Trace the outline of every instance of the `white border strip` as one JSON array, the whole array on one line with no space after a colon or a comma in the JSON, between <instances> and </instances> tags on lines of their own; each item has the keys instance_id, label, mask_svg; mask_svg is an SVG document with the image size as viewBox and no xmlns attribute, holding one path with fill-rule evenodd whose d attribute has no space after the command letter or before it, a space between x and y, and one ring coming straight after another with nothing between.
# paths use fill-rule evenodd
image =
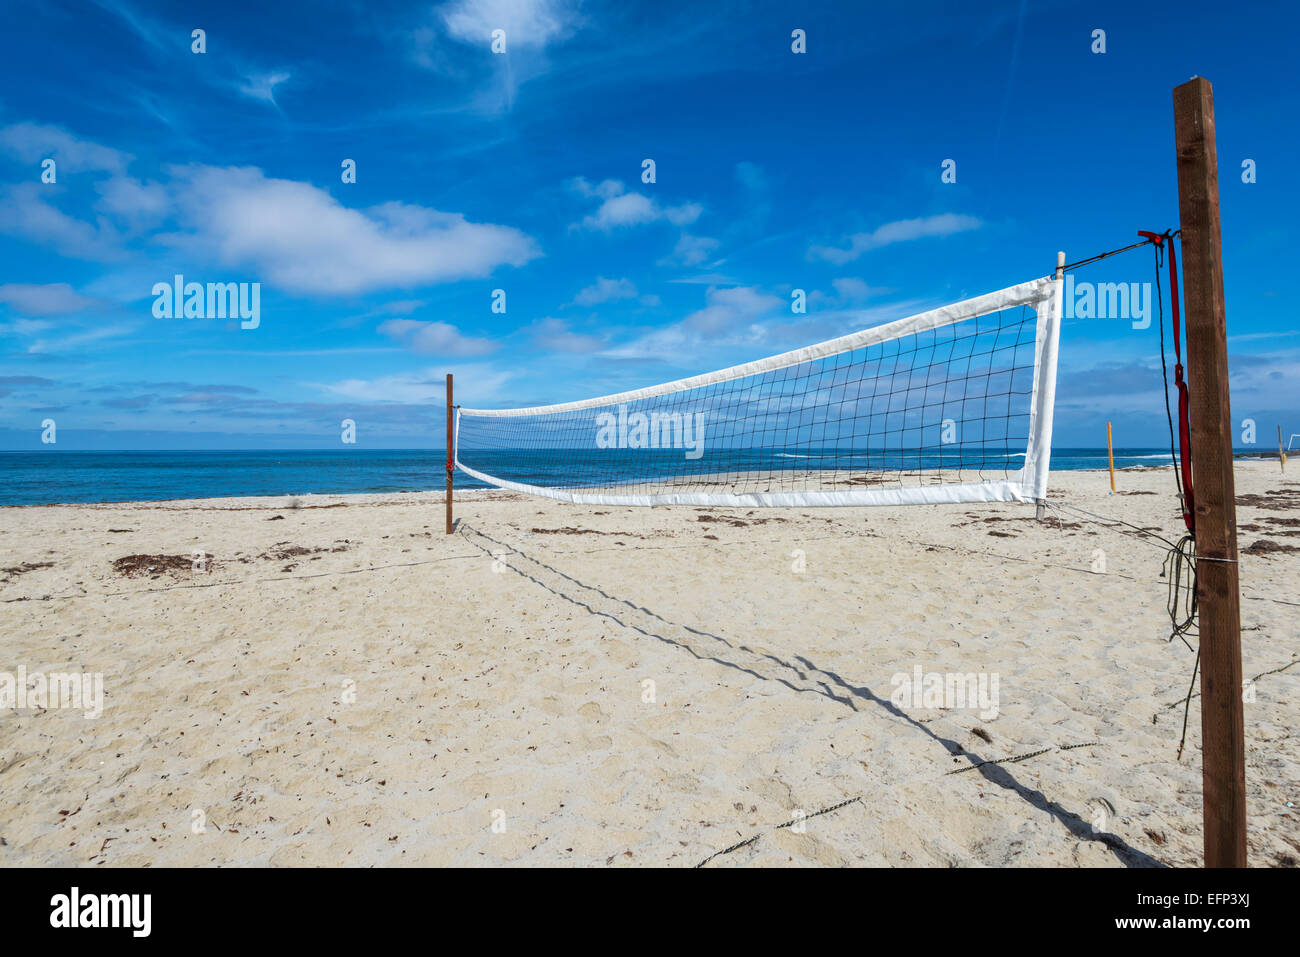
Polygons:
<instances>
[{"instance_id":1,"label":"white border strip","mask_svg":"<svg viewBox=\"0 0 1300 957\"><path fill-rule=\"evenodd\" d=\"M1039 306L1052 298L1050 290L1055 280L1051 277L1044 277L981 296L774 356L712 372L641 389L573 402L517 409L460 409L465 414L477 416L512 417L565 412L634 401L736 379L850 351L883 341L938 328L1021 305Z\"/></svg>"},{"instance_id":2,"label":"white border strip","mask_svg":"<svg viewBox=\"0 0 1300 957\"><path fill-rule=\"evenodd\" d=\"M1031 399L1029 432L1023 476L1024 489L1033 501L1045 500L1049 471L1053 425L1060 322L1062 314L1063 284L1062 280L1051 280L1049 299L1039 306L1036 337L1034 375Z\"/></svg>"},{"instance_id":3,"label":"white border strip","mask_svg":"<svg viewBox=\"0 0 1300 957\"><path fill-rule=\"evenodd\" d=\"M599 505L630 505L634 506L679 505L770 507L866 506L992 502L1027 502L1033 500L1024 494L1024 483L1019 480L912 487L785 492L733 494L729 493L696 492L641 494L594 493L530 485L492 477L457 462L457 466L465 473L486 483L505 489L571 503Z\"/></svg>"}]
</instances>

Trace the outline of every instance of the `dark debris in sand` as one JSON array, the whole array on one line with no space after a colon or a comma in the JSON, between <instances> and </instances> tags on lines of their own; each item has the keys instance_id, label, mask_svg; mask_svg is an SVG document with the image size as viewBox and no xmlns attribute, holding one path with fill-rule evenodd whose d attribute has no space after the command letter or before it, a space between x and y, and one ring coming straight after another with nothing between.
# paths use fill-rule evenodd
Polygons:
<instances>
[{"instance_id":1,"label":"dark debris in sand","mask_svg":"<svg viewBox=\"0 0 1300 957\"><path fill-rule=\"evenodd\" d=\"M42 568L53 567L53 562L25 562L18 565L4 568L0 568L0 574L5 577L0 578L0 582L7 583L21 574Z\"/></svg>"},{"instance_id":2,"label":"dark debris in sand","mask_svg":"<svg viewBox=\"0 0 1300 957\"><path fill-rule=\"evenodd\" d=\"M346 552L351 544L350 540L336 540L333 547L322 547L310 548L285 541L277 543L257 557L261 559L279 561L306 556L316 556L320 553Z\"/></svg>"},{"instance_id":3,"label":"dark debris in sand","mask_svg":"<svg viewBox=\"0 0 1300 957\"><path fill-rule=\"evenodd\" d=\"M1242 550L1243 554L1262 556L1278 553L1300 552L1300 546L1276 542L1265 539L1259 539L1246 548Z\"/></svg>"},{"instance_id":4,"label":"dark debris in sand","mask_svg":"<svg viewBox=\"0 0 1300 957\"><path fill-rule=\"evenodd\" d=\"M569 527L551 529L536 527L530 528L530 533L534 534L595 535L600 535L643 538L644 537L625 532L607 531L585 528Z\"/></svg>"},{"instance_id":5,"label":"dark debris in sand","mask_svg":"<svg viewBox=\"0 0 1300 957\"><path fill-rule=\"evenodd\" d=\"M1043 523L1033 516L1006 517L1000 516L978 516L972 513L965 513L974 520L970 522L957 523L957 527L963 527L974 524L985 523L1001 523L1005 522L1025 524L1024 523L1044 524L1051 529L1078 530L1084 527L1082 523L1069 521L1060 521L1054 518L1047 522ZM1003 537L1007 537L1007 533L997 533L990 531L990 534L997 534Z\"/></svg>"},{"instance_id":6,"label":"dark debris in sand","mask_svg":"<svg viewBox=\"0 0 1300 957\"><path fill-rule=\"evenodd\" d=\"M1286 510L1295 509L1300 509L1300 487L1289 487L1284 489L1268 490L1262 495L1251 493L1236 496L1236 505L1256 508Z\"/></svg>"},{"instance_id":7,"label":"dark debris in sand","mask_svg":"<svg viewBox=\"0 0 1300 957\"><path fill-rule=\"evenodd\" d=\"M118 558L112 562L114 573L126 577L159 577L166 572L191 574L196 571L211 571L216 564L210 557L206 558L201 569L191 555L134 554Z\"/></svg>"},{"instance_id":8,"label":"dark debris in sand","mask_svg":"<svg viewBox=\"0 0 1300 957\"><path fill-rule=\"evenodd\" d=\"M737 527L745 527L773 522L786 522L790 520L777 516L768 516L746 520L745 518L728 516L717 516L705 514L697 516L697 521L707 523L722 523ZM753 511L746 514L752 515Z\"/></svg>"}]
</instances>

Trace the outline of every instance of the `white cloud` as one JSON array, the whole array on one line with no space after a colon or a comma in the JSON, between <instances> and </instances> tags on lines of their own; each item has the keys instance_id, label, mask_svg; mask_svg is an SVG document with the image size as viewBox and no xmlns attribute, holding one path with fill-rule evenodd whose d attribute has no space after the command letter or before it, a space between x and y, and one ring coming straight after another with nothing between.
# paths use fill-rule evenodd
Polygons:
<instances>
[{"instance_id":1,"label":"white cloud","mask_svg":"<svg viewBox=\"0 0 1300 957\"><path fill-rule=\"evenodd\" d=\"M364 292L385 287L408 287L484 276L503 265L520 266L541 254L534 240L513 227L470 222L460 215L392 201L363 211L347 208L323 190L306 183L268 178L257 168L223 168L195 165L171 169L179 217L190 232L161 237L176 246L213 257L226 265L252 268L263 279L288 291L321 295Z\"/></svg>"},{"instance_id":2,"label":"white cloud","mask_svg":"<svg viewBox=\"0 0 1300 957\"><path fill-rule=\"evenodd\" d=\"M12 284L0 284L0 302L11 306L16 310L31 315L50 315L76 313L96 304L96 300L79 294L67 283L41 284Z\"/></svg>"},{"instance_id":3,"label":"white cloud","mask_svg":"<svg viewBox=\"0 0 1300 957\"><path fill-rule=\"evenodd\" d=\"M873 292L866 282L858 278L850 277L834 279L832 285L840 299L846 301L856 301L867 298Z\"/></svg>"},{"instance_id":4,"label":"white cloud","mask_svg":"<svg viewBox=\"0 0 1300 957\"><path fill-rule=\"evenodd\" d=\"M609 302L635 298L638 294L635 284L625 278L615 280L599 277L596 282L580 291L575 297L575 303L585 306L590 306Z\"/></svg>"},{"instance_id":5,"label":"white cloud","mask_svg":"<svg viewBox=\"0 0 1300 957\"><path fill-rule=\"evenodd\" d=\"M93 185L99 192L94 222L67 215L51 203L63 188L28 181L0 191L0 231L53 247L63 255L94 261L122 260L128 240L174 216L177 230L151 238L209 261L255 272L254 278L293 292L323 295L363 293L382 288L405 288L486 276L504 265L520 266L542 254L534 239L509 226L471 222L462 215L392 201L366 210L349 209L324 190L306 183L266 177L258 168L223 168L196 164L167 168L169 179L159 183L142 182L125 174L129 155L84 141L54 127L19 124L0 129L0 149L35 158L55 149L71 168L111 174Z\"/></svg>"},{"instance_id":6,"label":"white cloud","mask_svg":"<svg viewBox=\"0 0 1300 957\"><path fill-rule=\"evenodd\" d=\"M679 264L689 266L694 266L703 263L718 246L719 242L715 239L683 233L679 239L671 255L664 260L663 264Z\"/></svg>"},{"instance_id":7,"label":"white cloud","mask_svg":"<svg viewBox=\"0 0 1300 957\"><path fill-rule=\"evenodd\" d=\"M593 185L584 177L579 176L570 180L568 184L573 191L589 199L610 199L623 193L625 188L622 182L612 179L607 179L598 184Z\"/></svg>"},{"instance_id":8,"label":"white cloud","mask_svg":"<svg viewBox=\"0 0 1300 957\"><path fill-rule=\"evenodd\" d=\"M408 348L417 353L459 357L469 357L487 354L497 347L491 340L464 336L454 325L436 321L427 322L408 319L391 319L380 324L377 331L402 343Z\"/></svg>"},{"instance_id":9,"label":"white cloud","mask_svg":"<svg viewBox=\"0 0 1300 957\"><path fill-rule=\"evenodd\" d=\"M165 187L156 183L145 183L125 175L116 175L94 186L102 195L95 208L119 219L142 225L159 222L166 217L170 208L170 202Z\"/></svg>"},{"instance_id":10,"label":"white cloud","mask_svg":"<svg viewBox=\"0 0 1300 957\"><path fill-rule=\"evenodd\" d=\"M580 225L585 229L609 232L617 228L641 225L665 220L677 226L685 226L695 221L703 212L702 206L693 202L671 207L662 206L655 200L642 194L626 192L624 184L616 180L606 180L595 187L581 176L570 181L570 187L584 198L600 199L601 203L595 212L584 217Z\"/></svg>"},{"instance_id":11,"label":"white cloud","mask_svg":"<svg viewBox=\"0 0 1300 957\"><path fill-rule=\"evenodd\" d=\"M74 173L102 171L123 174L132 157L128 154L79 138L57 127L25 122L0 128L0 148L21 161L36 164L47 158L56 159L56 173Z\"/></svg>"},{"instance_id":12,"label":"white cloud","mask_svg":"<svg viewBox=\"0 0 1300 957\"><path fill-rule=\"evenodd\" d=\"M291 78L291 74L287 72L275 72L271 73L250 74L239 87L240 92L252 98L261 100L277 106L274 95L275 87Z\"/></svg>"},{"instance_id":13,"label":"white cloud","mask_svg":"<svg viewBox=\"0 0 1300 957\"><path fill-rule=\"evenodd\" d=\"M777 296L760 291L757 287L747 286L708 290L706 307L688 316L682 322L683 327L708 335L724 334L753 321L786 305L785 301Z\"/></svg>"},{"instance_id":14,"label":"white cloud","mask_svg":"<svg viewBox=\"0 0 1300 957\"><path fill-rule=\"evenodd\" d=\"M845 277L832 280L833 294L815 290L811 291L808 296L809 303L821 309L836 309L855 305L870 299L894 292L891 288L872 286L857 277Z\"/></svg>"},{"instance_id":15,"label":"white cloud","mask_svg":"<svg viewBox=\"0 0 1300 957\"><path fill-rule=\"evenodd\" d=\"M36 183L22 183L0 194L0 231L28 240L50 245L64 255L95 261L108 261L122 258L121 239L119 232L112 224L102 218L94 224L66 215L47 201L43 193L52 188Z\"/></svg>"},{"instance_id":16,"label":"white cloud","mask_svg":"<svg viewBox=\"0 0 1300 957\"><path fill-rule=\"evenodd\" d=\"M631 193L610 198L604 201L595 213L587 216L583 219L582 224L586 229L610 230L617 227L638 225L653 222L659 217L655 201L641 194Z\"/></svg>"},{"instance_id":17,"label":"white cloud","mask_svg":"<svg viewBox=\"0 0 1300 957\"><path fill-rule=\"evenodd\" d=\"M540 347L549 351L584 354L596 352L603 348L606 343L601 338L572 331L564 320L547 317L533 324L532 331L533 340Z\"/></svg>"},{"instance_id":18,"label":"white cloud","mask_svg":"<svg viewBox=\"0 0 1300 957\"><path fill-rule=\"evenodd\" d=\"M577 24L576 12L572 4L559 0L454 0L440 8L439 12L449 35L467 44L481 44L485 47L490 43L492 30L501 29L506 32L507 48L542 48L569 35Z\"/></svg>"},{"instance_id":19,"label":"white cloud","mask_svg":"<svg viewBox=\"0 0 1300 957\"><path fill-rule=\"evenodd\" d=\"M687 363L721 347L741 344L761 346L767 337L761 321L786 307L786 301L779 296L764 292L757 287L710 288L706 294L706 306L677 323L656 329L624 345L608 350L607 355L626 358L657 358L680 364Z\"/></svg>"},{"instance_id":20,"label":"white cloud","mask_svg":"<svg viewBox=\"0 0 1300 957\"><path fill-rule=\"evenodd\" d=\"M938 215L897 221L885 224L870 233L858 233L849 237L849 247L845 249L836 247L816 246L809 248L808 255L809 260L820 259L838 265L855 260L865 252L897 243L932 237L943 237L960 232L981 228L982 222L978 219L970 216L947 213Z\"/></svg>"}]
</instances>

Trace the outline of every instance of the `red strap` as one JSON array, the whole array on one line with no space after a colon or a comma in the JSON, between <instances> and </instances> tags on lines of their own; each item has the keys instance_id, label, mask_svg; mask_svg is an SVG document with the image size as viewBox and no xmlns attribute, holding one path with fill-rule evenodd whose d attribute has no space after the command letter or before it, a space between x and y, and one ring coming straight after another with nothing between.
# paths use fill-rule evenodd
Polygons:
<instances>
[{"instance_id":1,"label":"red strap","mask_svg":"<svg viewBox=\"0 0 1300 957\"><path fill-rule=\"evenodd\" d=\"M1184 371L1181 359L1181 329L1177 264L1174 244L1171 239L1168 250L1169 256L1173 335L1176 360L1175 369L1175 381L1178 392L1179 420L1179 443L1184 495L1184 521L1189 531L1194 534L1194 498L1191 467L1189 409L1189 394L1184 378Z\"/></svg>"}]
</instances>

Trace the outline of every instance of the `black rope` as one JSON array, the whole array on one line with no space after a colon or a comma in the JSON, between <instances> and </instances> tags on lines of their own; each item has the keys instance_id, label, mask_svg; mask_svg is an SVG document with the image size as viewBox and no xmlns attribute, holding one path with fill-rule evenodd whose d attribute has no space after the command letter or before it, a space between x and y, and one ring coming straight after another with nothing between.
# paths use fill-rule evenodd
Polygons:
<instances>
[{"instance_id":1,"label":"black rope","mask_svg":"<svg viewBox=\"0 0 1300 957\"><path fill-rule=\"evenodd\" d=\"M1154 241L1146 238L1142 241L1114 250L1106 252L1072 263L1066 265L1064 269L1073 269L1099 261L1152 243Z\"/></svg>"},{"instance_id":2,"label":"black rope","mask_svg":"<svg viewBox=\"0 0 1300 957\"><path fill-rule=\"evenodd\" d=\"M1175 760L1180 760L1185 744L1189 714L1190 702L1193 696L1199 667L1200 653L1198 648L1187 696L1184 702L1184 712L1179 747Z\"/></svg>"},{"instance_id":3,"label":"black rope","mask_svg":"<svg viewBox=\"0 0 1300 957\"><path fill-rule=\"evenodd\" d=\"M1169 640L1180 639L1189 650L1195 651L1195 660L1184 707L1183 723L1177 755L1180 760L1185 746L1191 701L1199 668L1200 650L1192 646L1187 637L1197 637L1196 626L1198 611L1195 535L1190 531L1169 548L1160 575L1168 579L1169 587L1167 605L1171 628ZM1157 295L1162 381L1171 454L1171 465L1181 509L1185 500L1177 448L1177 440L1169 395L1169 380L1166 350L1161 271L1163 264L1163 244L1155 244L1155 284ZM1171 241L1180 233L1167 230L1163 235L1166 241ZM1171 295L1176 295L1176 290L1171 290Z\"/></svg>"},{"instance_id":4,"label":"black rope","mask_svg":"<svg viewBox=\"0 0 1300 957\"><path fill-rule=\"evenodd\" d=\"M1155 246L1155 283L1158 305L1158 323L1164 399L1170 441L1171 459L1173 466L1176 487L1181 501L1183 493L1181 485L1181 478L1177 460L1176 443L1169 392L1169 381L1164 328L1162 283L1160 279L1160 271L1163 264L1163 246Z\"/></svg>"}]
</instances>

